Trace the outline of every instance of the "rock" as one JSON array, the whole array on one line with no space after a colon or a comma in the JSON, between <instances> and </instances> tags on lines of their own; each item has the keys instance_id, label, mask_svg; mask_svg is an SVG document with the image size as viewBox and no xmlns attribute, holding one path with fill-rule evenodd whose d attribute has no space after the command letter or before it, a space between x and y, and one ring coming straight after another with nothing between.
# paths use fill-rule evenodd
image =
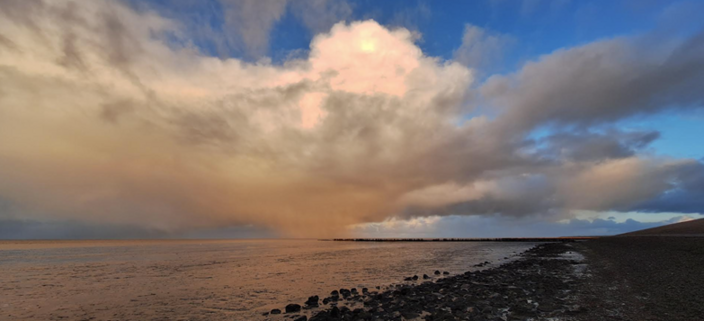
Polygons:
<instances>
[{"instance_id":1,"label":"rock","mask_svg":"<svg viewBox=\"0 0 704 321\"><path fill-rule=\"evenodd\" d=\"M340 313L342 314L346 314L350 312L350 309L347 307L344 306L340 308Z\"/></svg>"},{"instance_id":2,"label":"rock","mask_svg":"<svg viewBox=\"0 0 704 321\"><path fill-rule=\"evenodd\" d=\"M332 296L339 296L339 292L337 290L333 290L330 294Z\"/></svg>"},{"instance_id":3,"label":"rock","mask_svg":"<svg viewBox=\"0 0 704 321\"><path fill-rule=\"evenodd\" d=\"M324 305L326 305L331 301L327 298L324 298L326 299L322 299L324 300L322 301Z\"/></svg>"},{"instance_id":4,"label":"rock","mask_svg":"<svg viewBox=\"0 0 704 321\"><path fill-rule=\"evenodd\" d=\"M306 321L308 320L307 316L304 315L294 319L293 321Z\"/></svg>"},{"instance_id":5,"label":"rock","mask_svg":"<svg viewBox=\"0 0 704 321\"><path fill-rule=\"evenodd\" d=\"M318 306L319 298L317 295L316 296L312 296L308 298L308 299L305 303L305 305L310 306Z\"/></svg>"},{"instance_id":6,"label":"rock","mask_svg":"<svg viewBox=\"0 0 704 321\"><path fill-rule=\"evenodd\" d=\"M281 314L281 310L279 309L272 309L270 312L270 314L274 315Z\"/></svg>"},{"instance_id":7,"label":"rock","mask_svg":"<svg viewBox=\"0 0 704 321\"><path fill-rule=\"evenodd\" d=\"M288 304L285 308L285 312L287 313L291 313L298 312L301 310L301 306L298 304Z\"/></svg>"},{"instance_id":8,"label":"rock","mask_svg":"<svg viewBox=\"0 0 704 321\"><path fill-rule=\"evenodd\" d=\"M343 298L347 298L351 296L351 291L347 289L340 289L340 294Z\"/></svg>"},{"instance_id":9,"label":"rock","mask_svg":"<svg viewBox=\"0 0 704 321\"><path fill-rule=\"evenodd\" d=\"M565 282L573 269L568 260L559 260L553 259L557 254L566 252L564 246L554 245L535 246L515 260L493 266L487 261L478 264L486 269L455 275L445 272L446 277L431 278L432 275L420 274L423 279L433 278L436 282L407 282L376 288L382 291L369 293L369 289L361 288L362 297L353 289L342 289L333 296L322 300L332 304L325 309L315 313L307 321L328 321L337 320L354 321L419 319L429 321L452 320L481 320L502 321L552 318L561 319L565 316L579 313L586 309L575 305L568 297L561 299L564 293L577 290L578 282ZM343 306L337 307L332 299L345 296L353 310ZM419 280L418 275L404 278L408 281ZM287 320L300 317L293 312ZM443 274L440 270L434 272L435 276ZM347 298L350 293L355 295Z\"/></svg>"},{"instance_id":10,"label":"rock","mask_svg":"<svg viewBox=\"0 0 704 321\"><path fill-rule=\"evenodd\" d=\"M451 274L447 271L444 271L443 274L444 275L448 275Z\"/></svg>"},{"instance_id":11,"label":"rock","mask_svg":"<svg viewBox=\"0 0 704 321\"><path fill-rule=\"evenodd\" d=\"M405 279L404 277L404 281L413 281L413 277L406 277Z\"/></svg>"},{"instance_id":12,"label":"rock","mask_svg":"<svg viewBox=\"0 0 704 321\"><path fill-rule=\"evenodd\" d=\"M340 316L340 309L335 306L330 311L330 317L336 318Z\"/></svg>"}]
</instances>

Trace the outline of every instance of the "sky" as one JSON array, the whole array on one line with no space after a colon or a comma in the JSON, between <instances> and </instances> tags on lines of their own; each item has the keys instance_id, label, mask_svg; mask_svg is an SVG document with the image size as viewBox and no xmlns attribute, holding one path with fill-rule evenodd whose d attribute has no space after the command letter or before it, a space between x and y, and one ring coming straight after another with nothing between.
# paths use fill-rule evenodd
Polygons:
<instances>
[{"instance_id":1,"label":"sky","mask_svg":"<svg viewBox=\"0 0 704 321\"><path fill-rule=\"evenodd\" d=\"M0 0L0 239L359 237L472 237L610 235L704 217L704 21L697 15L704 10L703 1L616 0L612 1L538 0L418 1L285 0Z\"/></svg>"}]
</instances>

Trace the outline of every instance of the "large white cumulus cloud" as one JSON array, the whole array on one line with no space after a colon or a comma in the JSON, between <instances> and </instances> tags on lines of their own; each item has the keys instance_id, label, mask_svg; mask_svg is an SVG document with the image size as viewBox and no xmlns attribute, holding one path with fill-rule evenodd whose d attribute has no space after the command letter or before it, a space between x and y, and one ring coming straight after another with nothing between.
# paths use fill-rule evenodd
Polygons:
<instances>
[{"instance_id":1,"label":"large white cumulus cloud","mask_svg":"<svg viewBox=\"0 0 704 321\"><path fill-rule=\"evenodd\" d=\"M544 122L587 124L640 112L637 106L647 102L645 111L657 110L658 101L632 94L636 85L668 80L664 73L684 63L652 69L657 57L623 66L619 59L635 45L617 40L554 54L530 64L516 74L491 78L485 85L473 84L473 72L461 64L425 56L408 30L386 28L373 21L341 22L313 38L308 56L278 64L211 57L199 52L181 23L148 11L138 12L116 1L6 1L0 10L0 186L0 201L12 203L16 217L29 219L76 220L92 224L139 225L148 230L177 231L251 224L279 231L282 235L335 236L351 224L382 221L390 217L465 214L542 215L563 218L573 209L599 210L632 208L686 185L686 173L701 172L700 162L639 155L639 151L658 134L613 130L608 136L581 126L578 133L563 133L536 143L525 135ZM701 74L690 70L685 80L662 90L657 99L676 93L690 104L700 97L687 90ZM670 49L689 65L696 66L697 41ZM480 115L472 108L480 95L499 109L495 119ZM567 91L589 90L572 105ZM613 74L615 66L643 81ZM576 84L570 88L573 73L583 75ZM613 101L599 95L617 92ZM601 79L613 79L606 88ZM604 68L588 68L594 62ZM554 64L572 66L563 70Z\"/></svg>"},{"instance_id":2,"label":"large white cumulus cloud","mask_svg":"<svg viewBox=\"0 0 704 321\"><path fill-rule=\"evenodd\" d=\"M309 58L278 66L202 56L192 46L177 44L172 38L181 35L177 23L149 13L137 13L117 3L97 1L78 5L71 1L33 2L12 2L6 9L20 11L26 21L2 19L3 39L8 39L0 57L2 80L0 158L3 179L0 194L19 204L57 217L93 220L110 223L137 223L167 229L180 229L203 225L254 223L279 228L294 234L323 234L329 229L394 212L389 202L411 182L396 181L393 173L399 164L410 164L454 132L462 131L453 122L472 78L469 69L422 55L408 30L389 30L372 21L336 24L329 32L314 37ZM436 137L424 137L429 130L437 131ZM412 148L418 156L406 152Z\"/></svg>"}]
</instances>

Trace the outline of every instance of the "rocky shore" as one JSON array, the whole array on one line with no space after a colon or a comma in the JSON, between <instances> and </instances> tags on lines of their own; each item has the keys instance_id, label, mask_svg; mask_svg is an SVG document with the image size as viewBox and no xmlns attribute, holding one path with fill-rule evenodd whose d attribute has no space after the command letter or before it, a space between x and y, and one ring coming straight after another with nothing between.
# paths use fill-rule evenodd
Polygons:
<instances>
[{"instance_id":1,"label":"rocky shore","mask_svg":"<svg viewBox=\"0 0 704 321\"><path fill-rule=\"evenodd\" d=\"M521 258L493 268L456 275L435 271L428 274L407 277L404 282L384 291L376 289L342 289L333 291L326 297L311 296L303 305L290 304L282 310L275 309L265 314L270 318L279 313L284 319L300 321L349 320L492 320L565 320L584 313L585 309L578 302L575 293L579 285L579 272L584 266L570 244L556 243L540 244L523 253Z\"/></svg>"}]
</instances>

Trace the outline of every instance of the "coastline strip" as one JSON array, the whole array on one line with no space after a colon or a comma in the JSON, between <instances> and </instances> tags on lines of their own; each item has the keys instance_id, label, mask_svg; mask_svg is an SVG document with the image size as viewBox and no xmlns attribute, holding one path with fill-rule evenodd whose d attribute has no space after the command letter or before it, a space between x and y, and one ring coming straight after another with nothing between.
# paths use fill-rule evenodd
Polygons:
<instances>
[{"instance_id":1,"label":"coastline strip","mask_svg":"<svg viewBox=\"0 0 704 321\"><path fill-rule=\"evenodd\" d=\"M353 242L526 242L549 243L557 242L566 243L589 240L598 238L599 237L585 236L578 237L556 237L534 238L347 238L325 239L319 239L319 241Z\"/></svg>"}]
</instances>

